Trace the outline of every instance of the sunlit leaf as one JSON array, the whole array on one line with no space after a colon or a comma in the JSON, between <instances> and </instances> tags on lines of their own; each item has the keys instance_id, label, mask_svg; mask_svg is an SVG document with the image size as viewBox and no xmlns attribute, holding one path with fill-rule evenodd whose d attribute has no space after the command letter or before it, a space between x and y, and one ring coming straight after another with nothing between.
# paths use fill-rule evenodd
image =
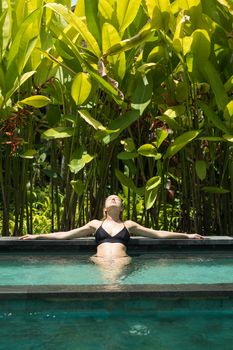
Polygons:
<instances>
[{"instance_id":1,"label":"sunlit leaf","mask_svg":"<svg viewBox=\"0 0 233 350\"><path fill-rule=\"evenodd\" d=\"M117 14L117 18L119 25L119 32L123 33L128 26L132 23L136 16L138 11L141 4L141 0L118 0L117 3L117 10L116 8Z\"/></svg>"},{"instance_id":2,"label":"sunlit leaf","mask_svg":"<svg viewBox=\"0 0 233 350\"><path fill-rule=\"evenodd\" d=\"M26 159L33 159L38 153L38 151L34 149L29 149L28 151L27 149L24 153L20 154L20 157Z\"/></svg>"},{"instance_id":3,"label":"sunlit leaf","mask_svg":"<svg viewBox=\"0 0 233 350\"><path fill-rule=\"evenodd\" d=\"M225 134L224 133L223 138L229 142L233 142L233 135Z\"/></svg>"},{"instance_id":4,"label":"sunlit leaf","mask_svg":"<svg viewBox=\"0 0 233 350\"><path fill-rule=\"evenodd\" d=\"M94 158L94 156L92 156L89 154L87 152L83 147L81 147L72 155L72 159L68 165L70 169L71 172L76 174L85 167L85 165L92 161Z\"/></svg>"},{"instance_id":5,"label":"sunlit leaf","mask_svg":"<svg viewBox=\"0 0 233 350\"><path fill-rule=\"evenodd\" d=\"M73 81L71 89L71 93L72 97L78 106L84 103L87 99L91 91L92 85L91 83L89 74L88 74L81 72L77 74Z\"/></svg>"},{"instance_id":6,"label":"sunlit leaf","mask_svg":"<svg viewBox=\"0 0 233 350\"><path fill-rule=\"evenodd\" d=\"M78 112L82 118L83 119L90 125L95 129L98 130L106 130L106 128L98 121L92 117L91 117L90 113L86 110L79 110Z\"/></svg>"},{"instance_id":7,"label":"sunlit leaf","mask_svg":"<svg viewBox=\"0 0 233 350\"><path fill-rule=\"evenodd\" d=\"M153 82L149 77L145 76L139 76L137 80L137 84L136 89L132 97L132 100L131 105L133 109L141 111L139 112L141 116L145 109L148 106L150 102L152 97L153 87Z\"/></svg>"},{"instance_id":8,"label":"sunlit leaf","mask_svg":"<svg viewBox=\"0 0 233 350\"><path fill-rule=\"evenodd\" d=\"M173 143L169 146L165 154L164 158L172 157L174 155L187 145L190 142L197 137L200 132L201 131L196 130L192 130L192 131L185 132L185 133L177 137Z\"/></svg>"},{"instance_id":9,"label":"sunlit leaf","mask_svg":"<svg viewBox=\"0 0 233 350\"><path fill-rule=\"evenodd\" d=\"M36 96L31 96L22 100L18 101L18 103L19 105L24 104L37 108L41 108L47 106L51 101L48 97L40 95L34 95Z\"/></svg>"},{"instance_id":10,"label":"sunlit leaf","mask_svg":"<svg viewBox=\"0 0 233 350\"><path fill-rule=\"evenodd\" d=\"M160 183L161 183L161 179L160 176L155 176L157 177L150 178L147 182L145 188L145 205L147 210L151 208L154 204L156 200Z\"/></svg>"},{"instance_id":11,"label":"sunlit leaf","mask_svg":"<svg viewBox=\"0 0 233 350\"><path fill-rule=\"evenodd\" d=\"M53 128L49 129L42 133L42 136L46 139L54 139L65 138L72 137L74 134L74 128L68 127L55 127L57 128Z\"/></svg>"},{"instance_id":12,"label":"sunlit leaf","mask_svg":"<svg viewBox=\"0 0 233 350\"><path fill-rule=\"evenodd\" d=\"M47 3L45 6L49 8L64 18L69 25L71 25L78 30L78 31L81 35L92 52L98 57L100 57L101 53L97 42L92 34L88 29L85 23L76 15L69 10L64 6L60 4L56 3Z\"/></svg>"},{"instance_id":13,"label":"sunlit leaf","mask_svg":"<svg viewBox=\"0 0 233 350\"><path fill-rule=\"evenodd\" d=\"M140 146L137 151L139 154L147 157L152 157L157 160L161 158L161 154L157 152L157 151L156 147L151 144L143 144L145 145Z\"/></svg>"},{"instance_id":14,"label":"sunlit leaf","mask_svg":"<svg viewBox=\"0 0 233 350\"><path fill-rule=\"evenodd\" d=\"M168 0L146 0L146 3L148 14L152 22L153 26L155 26L155 28L162 29L166 31L168 28L171 11L170 5L170 1Z\"/></svg>"}]
</instances>

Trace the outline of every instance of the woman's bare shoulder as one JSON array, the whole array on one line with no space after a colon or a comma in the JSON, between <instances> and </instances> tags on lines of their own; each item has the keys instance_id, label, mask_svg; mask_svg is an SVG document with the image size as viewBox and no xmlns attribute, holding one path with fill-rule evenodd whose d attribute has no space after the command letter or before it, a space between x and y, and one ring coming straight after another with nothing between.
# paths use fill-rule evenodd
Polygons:
<instances>
[{"instance_id":1,"label":"woman's bare shoulder","mask_svg":"<svg viewBox=\"0 0 233 350\"><path fill-rule=\"evenodd\" d=\"M100 220L95 219L91 221L86 225L89 225L91 228L96 229L102 224L102 221Z\"/></svg>"},{"instance_id":2,"label":"woman's bare shoulder","mask_svg":"<svg viewBox=\"0 0 233 350\"><path fill-rule=\"evenodd\" d=\"M135 222L131 220L127 220L125 221L124 222L125 226L129 229L135 228L135 227L139 225Z\"/></svg>"}]
</instances>

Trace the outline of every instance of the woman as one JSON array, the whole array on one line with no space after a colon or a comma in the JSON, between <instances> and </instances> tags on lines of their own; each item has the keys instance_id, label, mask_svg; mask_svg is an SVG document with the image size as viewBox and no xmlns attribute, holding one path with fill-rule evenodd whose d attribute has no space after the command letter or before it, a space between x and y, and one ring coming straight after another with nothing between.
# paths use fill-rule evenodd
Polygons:
<instances>
[{"instance_id":1,"label":"woman","mask_svg":"<svg viewBox=\"0 0 233 350\"><path fill-rule=\"evenodd\" d=\"M91 259L96 262L98 260L105 259L110 260L118 258L128 258L127 251L127 246L130 239L130 234L132 233L136 235L152 238L169 238L184 239L188 238L193 239L203 239L204 237L198 234L176 233L178 232L159 231L141 226L135 222L130 220L123 222L121 218L123 208L120 198L116 195L111 195L105 200L104 213L104 220L93 220L81 227L65 232L59 232L47 234L33 235L26 235L19 238L24 240L29 239L68 239L84 237L91 235L95 235L97 246L97 254ZM122 259L122 261L126 259Z\"/></svg>"}]
</instances>

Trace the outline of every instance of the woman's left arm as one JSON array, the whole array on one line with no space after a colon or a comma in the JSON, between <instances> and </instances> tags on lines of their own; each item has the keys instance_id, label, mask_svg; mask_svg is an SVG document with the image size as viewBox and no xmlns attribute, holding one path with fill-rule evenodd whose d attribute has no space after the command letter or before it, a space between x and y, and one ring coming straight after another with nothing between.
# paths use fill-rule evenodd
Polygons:
<instances>
[{"instance_id":1,"label":"woman's left arm","mask_svg":"<svg viewBox=\"0 0 233 350\"><path fill-rule=\"evenodd\" d=\"M129 220L125 222L125 224L130 233L141 236L144 236L150 238L157 238L164 239L162 238L168 239L166 238L183 239L204 239L204 236L200 235L196 233L192 234L184 233L173 232L156 230L144 227L133 221Z\"/></svg>"}]
</instances>

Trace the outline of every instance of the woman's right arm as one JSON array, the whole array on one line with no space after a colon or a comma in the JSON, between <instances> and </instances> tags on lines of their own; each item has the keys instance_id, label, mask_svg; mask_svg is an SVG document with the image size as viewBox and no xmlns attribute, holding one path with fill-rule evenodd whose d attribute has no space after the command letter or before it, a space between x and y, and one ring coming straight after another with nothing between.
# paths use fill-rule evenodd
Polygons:
<instances>
[{"instance_id":1,"label":"woman's right arm","mask_svg":"<svg viewBox=\"0 0 233 350\"><path fill-rule=\"evenodd\" d=\"M64 231L52 233L44 234L35 234L33 235L29 234L18 238L21 240L42 239L55 240L59 240L59 239L63 240L77 238L85 237L90 235L93 234L98 227L99 225L99 220L92 220L85 225L79 228L74 229L69 231Z\"/></svg>"}]
</instances>

